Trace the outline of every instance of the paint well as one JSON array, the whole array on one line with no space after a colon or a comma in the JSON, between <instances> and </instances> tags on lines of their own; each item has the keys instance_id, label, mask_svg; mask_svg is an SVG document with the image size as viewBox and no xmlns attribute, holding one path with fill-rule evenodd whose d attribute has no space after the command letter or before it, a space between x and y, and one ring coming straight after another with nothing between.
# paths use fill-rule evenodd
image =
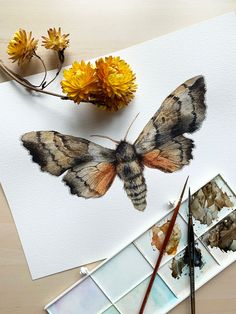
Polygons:
<instances>
[{"instance_id":1,"label":"paint well","mask_svg":"<svg viewBox=\"0 0 236 314\"><path fill-rule=\"evenodd\" d=\"M202 240L204 244L210 252L217 260L221 265L227 265L232 262L236 260L236 210L235 210L225 217L220 221L206 233L201 236L201 240Z\"/></svg>"},{"instance_id":2,"label":"paint well","mask_svg":"<svg viewBox=\"0 0 236 314\"><path fill-rule=\"evenodd\" d=\"M173 212L172 212L162 219L156 224L151 228L139 237L134 243L151 264L154 268L159 252L158 247L155 243L154 230L156 230L164 225L167 221L171 219ZM180 215L178 215L177 218L176 222L177 230L179 229L181 234L178 243L174 240L173 243L172 247L175 246L178 254L187 244L187 225L186 223ZM165 253L162 260L161 265L163 265L173 257L173 254L169 254ZM160 231L159 234L159 238L161 241L161 237L164 236L162 231ZM172 238L179 237L179 236L176 232L175 236ZM169 253L172 252L170 248Z\"/></svg>"},{"instance_id":3,"label":"paint well","mask_svg":"<svg viewBox=\"0 0 236 314\"><path fill-rule=\"evenodd\" d=\"M152 288L145 310L145 314L157 314L166 313L169 308L179 301L177 299L161 278L157 275ZM116 304L117 308L124 314L131 314L138 313L148 285L150 278L150 276L120 300Z\"/></svg>"},{"instance_id":4,"label":"paint well","mask_svg":"<svg viewBox=\"0 0 236 314\"><path fill-rule=\"evenodd\" d=\"M236 206L236 198L233 192L226 183L220 175L218 175L197 191L193 194L192 201L192 207L194 226L194 230L198 237L206 232L220 220L226 216L233 211ZM188 220L188 203L186 200L181 206L180 213L187 223Z\"/></svg>"},{"instance_id":5,"label":"paint well","mask_svg":"<svg viewBox=\"0 0 236 314\"><path fill-rule=\"evenodd\" d=\"M94 282L91 278L88 277L79 284L73 288L70 292L66 294L57 301L46 310L51 314L93 314L102 312L106 308L111 304L107 298L104 294Z\"/></svg>"},{"instance_id":6,"label":"paint well","mask_svg":"<svg viewBox=\"0 0 236 314\"><path fill-rule=\"evenodd\" d=\"M151 274L153 270L149 264L133 244L131 244L106 263L94 273L91 276L103 290L108 297L114 302L132 289Z\"/></svg>"},{"instance_id":7,"label":"paint well","mask_svg":"<svg viewBox=\"0 0 236 314\"><path fill-rule=\"evenodd\" d=\"M189 267L185 264L182 269L180 276L173 276L172 271L173 264L173 259L160 268L159 274L162 278L178 297L186 297L190 294L189 286L190 288L189 275ZM201 241L197 241L197 246L201 253L201 263L204 263L199 267L195 267L195 285L196 289L198 288L207 281L214 275L219 272L220 268L219 266L212 256L200 242ZM181 260L185 253L185 249L180 252L176 257L175 255L175 260Z\"/></svg>"}]
</instances>

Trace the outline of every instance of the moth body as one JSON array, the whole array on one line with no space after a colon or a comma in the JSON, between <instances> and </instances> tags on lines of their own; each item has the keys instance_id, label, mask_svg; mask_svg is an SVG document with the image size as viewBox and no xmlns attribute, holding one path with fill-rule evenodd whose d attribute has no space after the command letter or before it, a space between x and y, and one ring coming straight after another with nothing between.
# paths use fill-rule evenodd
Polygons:
<instances>
[{"instance_id":1,"label":"moth body","mask_svg":"<svg viewBox=\"0 0 236 314\"><path fill-rule=\"evenodd\" d=\"M146 196L147 190L144 176L143 175L143 168L140 156L136 153L135 146L125 141L121 141L118 145L115 152L116 160L116 170L118 175L124 183L124 188L128 196L131 200L135 208L142 211L146 208Z\"/></svg>"}]
</instances>

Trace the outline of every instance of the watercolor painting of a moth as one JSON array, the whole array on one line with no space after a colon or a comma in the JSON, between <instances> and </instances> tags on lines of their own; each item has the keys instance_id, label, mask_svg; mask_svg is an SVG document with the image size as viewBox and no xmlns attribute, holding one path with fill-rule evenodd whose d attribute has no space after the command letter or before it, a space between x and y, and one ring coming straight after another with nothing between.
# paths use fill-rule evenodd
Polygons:
<instances>
[{"instance_id":1,"label":"watercolor painting of a moth","mask_svg":"<svg viewBox=\"0 0 236 314\"><path fill-rule=\"evenodd\" d=\"M183 83L166 98L158 110L144 128L133 145L126 140L127 134L123 140L116 141L116 149L108 149L86 139L62 134L55 131L39 131L26 133L21 138L24 146L28 149L34 162L38 163L42 170L58 177L66 172L63 178L64 183L69 186L71 193L84 198L97 198L105 195L117 174L124 184L124 189L136 209L142 211L146 208L146 200L147 188L143 174L144 166L160 170L167 173L171 173L180 170L183 166L188 165L192 158L193 140L184 136L185 133L192 133L199 129L206 115L205 94L206 90L203 76L196 76Z\"/></svg>"}]
</instances>

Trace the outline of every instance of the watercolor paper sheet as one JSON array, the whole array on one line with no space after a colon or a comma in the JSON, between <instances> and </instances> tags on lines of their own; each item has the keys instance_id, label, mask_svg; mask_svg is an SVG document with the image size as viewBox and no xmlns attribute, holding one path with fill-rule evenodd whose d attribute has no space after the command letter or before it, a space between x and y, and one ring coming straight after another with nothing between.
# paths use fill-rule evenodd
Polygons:
<instances>
[{"instance_id":1,"label":"watercolor paper sheet","mask_svg":"<svg viewBox=\"0 0 236 314\"><path fill-rule=\"evenodd\" d=\"M38 95L33 97L10 81L0 85L1 105L1 122L0 126L1 142L0 167L0 180L9 203L19 234L32 276L35 279L110 256L113 252L130 242L156 221L167 213L167 201L177 199L182 185L188 175L192 178L190 181L193 191L219 172L229 180L229 184L232 188L236 187L236 174L234 135L236 131L235 117L236 113L236 96L235 92L236 80L236 22L235 15L231 13L158 38L115 53L128 62L136 73L139 88L134 101L126 110L112 114L97 110L88 105L81 105L79 109L72 102L59 100L53 97ZM145 173L148 189L147 201L148 205L144 213L136 211L123 191L122 182L117 178L104 198L92 200L86 200L71 195L59 178L40 171L38 164L33 164L27 152L21 145L19 140L23 133L35 130L55 130L62 133L87 138L92 134L107 135L119 140L123 137L133 117L140 111L139 117L131 129L129 140L133 142L138 136L147 122L157 110L165 97L184 81L198 74L204 74L207 86L207 118L201 130L191 136L195 142L194 159L189 166L173 174L167 174L151 169L146 169ZM113 148L111 144L105 140L97 139L96 143ZM53 90L59 92L61 87L57 84ZM40 80L40 75L34 75L34 81Z\"/></svg>"}]
</instances>

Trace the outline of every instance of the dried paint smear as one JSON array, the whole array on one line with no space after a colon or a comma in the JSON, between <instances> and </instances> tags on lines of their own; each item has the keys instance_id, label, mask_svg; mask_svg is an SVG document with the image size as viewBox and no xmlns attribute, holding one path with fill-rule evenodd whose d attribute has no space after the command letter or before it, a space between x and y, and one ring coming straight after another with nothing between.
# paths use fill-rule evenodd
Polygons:
<instances>
[{"instance_id":1,"label":"dried paint smear","mask_svg":"<svg viewBox=\"0 0 236 314\"><path fill-rule=\"evenodd\" d=\"M188 246L183 253L178 256L173 258L172 261L171 265L172 277L178 279L180 278L182 274L187 275L189 273L188 262ZM195 245L194 263L195 267L199 267L200 269L203 267L204 263L203 263L201 250L196 246Z\"/></svg>"},{"instance_id":2,"label":"dried paint smear","mask_svg":"<svg viewBox=\"0 0 236 314\"><path fill-rule=\"evenodd\" d=\"M160 251L169 226L170 221L168 220L167 222L160 226L155 225L151 230L152 230L152 240L151 245L155 248ZM178 245L180 241L181 235L181 231L178 225L176 224L175 224L169 241L166 248L165 252L169 255L174 255L176 254Z\"/></svg>"},{"instance_id":3,"label":"dried paint smear","mask_svg":"<svg viewBox=\"0 0 236 314\"><path fill-rule=\"evenodd\" d=\"M215 226L208 232L202 236L202 239L205 244L208 245L213 248L213 247L217 247L226 252L231 251L232 251L236 252L236 210L235 210L227 216Z\"/></svg>"},{"instance_id":4,"label":"dried paint smear","mask_svg":"<svg viewBox=\"0 0 236 314\"><path fill-rule=\"evenodd\" d=\"M222 191L214 180L212 180L194 194L192 200L192 211L194 218L198 220L203 224L210 225L214 219L218 218L218 212L224 207L232 207L233 205L227 193Z\"/></svg>"}]
</instances>

